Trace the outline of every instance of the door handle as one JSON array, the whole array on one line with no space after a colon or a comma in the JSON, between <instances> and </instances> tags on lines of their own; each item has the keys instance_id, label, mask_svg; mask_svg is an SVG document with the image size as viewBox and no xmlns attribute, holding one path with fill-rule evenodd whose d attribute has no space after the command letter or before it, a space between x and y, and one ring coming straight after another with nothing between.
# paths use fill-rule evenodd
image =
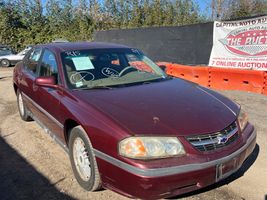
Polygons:
<instances>
[{"instance_id":1,"label":"door handle","mask_svg":"<svg viewBox=\"0 0 267 200\"><path fill-rule=\"evenodd\" d=\"M32 88L35 93L38 89L40 87L34 83L33 82Z\"/></svg>"}]
</instances>

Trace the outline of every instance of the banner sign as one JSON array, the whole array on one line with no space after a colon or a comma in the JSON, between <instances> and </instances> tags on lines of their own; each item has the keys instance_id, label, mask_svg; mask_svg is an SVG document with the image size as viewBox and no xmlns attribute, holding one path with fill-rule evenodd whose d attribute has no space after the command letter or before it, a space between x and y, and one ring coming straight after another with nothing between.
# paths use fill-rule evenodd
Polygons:
<instances>
[{"instance_id":1,"label":"banner sign","mask_svg":"<svg viewBox=\"0 0 267 200\"><path fill-rule=\"evenodd\" d=\"M267 71L267 16L250 19L238 21L232 21L222 22L214 21L213 46L209 62L209 66L217 67L232 68L247 69L260 70Z\"/></svg>"}]
</instances>

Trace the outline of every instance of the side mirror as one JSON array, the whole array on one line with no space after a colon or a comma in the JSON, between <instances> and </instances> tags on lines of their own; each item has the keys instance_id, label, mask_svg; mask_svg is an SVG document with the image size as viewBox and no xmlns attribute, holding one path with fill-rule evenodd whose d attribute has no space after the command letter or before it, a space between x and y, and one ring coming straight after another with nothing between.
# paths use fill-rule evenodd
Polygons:
<instances>
[{"instance_id":1,"label":"side mirror","mask_svg":"<svg viewBox=\"0 0 267 200\"><path fill-rule=\"evenodd\" d=\"M55 77L53 76L47 76L45 77L39 77L35 79L35 84L39 86L47 87L52 88L57 88L56 81Z\"/></svg>"},{"instance_id":2,"label":"side mirror","mask_svg":"<svg viewBox=\"0 0 267 200\"><path fill-rule=\"evenodd\" d=\"M161 68L165 73L167 68L165 65L159 65L160 69Z\"/></svg>"}]
</instances>

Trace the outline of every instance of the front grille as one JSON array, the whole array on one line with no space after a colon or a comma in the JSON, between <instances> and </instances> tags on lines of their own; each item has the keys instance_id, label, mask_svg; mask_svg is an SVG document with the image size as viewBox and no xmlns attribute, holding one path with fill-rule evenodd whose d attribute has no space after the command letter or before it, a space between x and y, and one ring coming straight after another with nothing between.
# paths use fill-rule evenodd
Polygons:
<instances>
[{"instance_id":1,"label":"front grille","mask_svg":"<svg viewBox=\"0 0 267 200\"><path fill-rule=\"evenodd\" d=\"M234 121L231 125L219 132L214 133L210 134L200 135L187 137L187 140L197 149L202 152L212 151L223 148L224 147L230 144L235 141L238 137L238 132L237 123L235 122Z\"/></svg>"}]
</instances>

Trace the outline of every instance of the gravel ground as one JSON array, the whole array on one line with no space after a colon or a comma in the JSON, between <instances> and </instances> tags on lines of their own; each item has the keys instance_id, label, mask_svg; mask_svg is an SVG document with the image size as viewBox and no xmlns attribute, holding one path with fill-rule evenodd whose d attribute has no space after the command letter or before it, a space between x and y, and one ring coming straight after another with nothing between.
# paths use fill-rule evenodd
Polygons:
<instances>
[{"instance_id":1,"label":"gravel ground","mask_svg":"<svg viewBox=\"0 0 267 200\"><path fill-rule=\"evenodd\" d=\"M98 199L112 199L121 200L126 198L108 190L104 190L91 193L84 190L78 185L72 173L68 155L34 122L23 122L20 118L17 110L16 99L12 86L12 68L0 68L0 178L0 200L15 199ZM253 153L238 172L219 184L216 184L202 190L181 196L176 197L173 199L194 200L262 200L267 199L267 161L266 157L267 153L267 96L245 92L233 91L219 91L241 104L248 113L251 121L256 127L258 131L257 145Z\"/></svg>"}]
</instances>

